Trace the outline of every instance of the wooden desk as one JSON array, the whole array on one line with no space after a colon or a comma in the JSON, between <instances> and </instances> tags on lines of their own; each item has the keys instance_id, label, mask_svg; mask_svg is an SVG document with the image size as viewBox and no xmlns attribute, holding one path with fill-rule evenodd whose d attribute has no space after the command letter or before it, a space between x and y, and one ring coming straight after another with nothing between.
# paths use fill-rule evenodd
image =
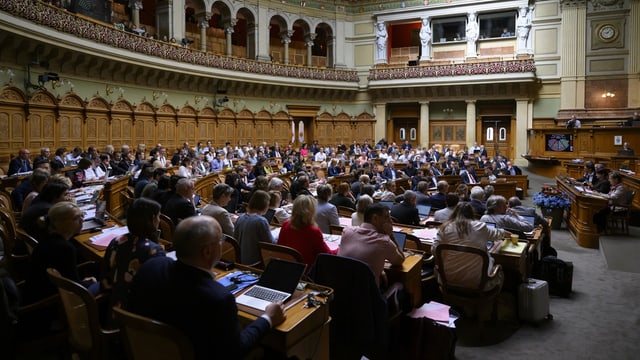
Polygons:
<instances>
[{"instance_id":1,"label":"wooden desk","mask_svg":"<svg viewBox=\"0 0 640 360\"><path fill-rule=\"evenodd\" d=\"M620 172L622 178L622 182L626 189L636 190L636 195L633 199L632 206L635 209L640 209L640 196L637 195L640 191L640 176L637 174L633 175L622 172Z\"/></svg>"},{"instance_id":2,"label":"wooden desk","mask_svg":"<svg viewBox=\"0 0 640 360\"><path fill-rule=\"evenodd\" d=\"M568 221L567 222L569 231L574 239L580 246L590 248L599 248L599 235L596 227L593 221L593 216L599 211L607 206L608 200L604 198L595 196L589 196L580 192L572 185L565 182L561 178L556 177L557 187L570 198L571 204Z\"/></svg>"},{"instance_id":3,"label":"wooden desk","mask_svg":"<svg viewBox=\"0 0 640 360\"><path fill-rule=\"evenodd\" d=\"M219 173L211 173L202 177L195 179L194 186L194 192L199 195L200 195L201 199L207 203L209 203L212 201L213 187L217 184L223 182L221 178Z\"/></svg>"},{"instance_id":4,"label":"wooden desk","mask_svg":"<svg viewBox=\"0 0 640 360\"><path fill-rule=\"evenodd\" d=\"M407 294L408 294L412 307L418 307L422 305L422 280L421 275L423 255L421 254L414 254L405 257L405 259L402 265L397 267L390 266L390 264L385 264L385 272L390 284L396 282L402 283Z\"/></svg>"},{"instance_id":5,"label":"wooden desk","mask_svg":"<svg viewBox=\"0 0 640 360\"><path fill-rule=\"evenodd\" d=\"M529 183L527 175L502 175L497 178L503 178L507 179L507 182L514 182L516 183L516 187L521 188L523 193L522 197L527 197L528 195L528 187ZM508 197L507 200L509 199Z\"/></svg>"},{"instance_id":6,"label":"wooden desk","mask_svg":"<svg viewBox=\"0 0 640 360\"><path fill-rule=\"evenodd\" d=\"M328 305L312 308L304 308L305 301L301 301L286 310L286 320L262 339L262 344L289 357L297 357L303 359L329 359L329 309ZM100 232L77 235L73 240L76 242L79 254L89 260L102 261L106 251L96 249L88 243L90 237ZM255 315L242 311L238 311L239 319L242 326L249 324L256 319ZM309 283L305 291L324 290L328 288ZM236 265L236 269L258 271L241 265ZM228 272L222 272L218 269L213 269L218 273L218 278L223 276Z\"/></svg>"},{"instance_id":7,"label":"wooden desk","mask_svg":"<svg viewBox=\"0 0 640 360\"><path fill-rule=\"evenodd\" d=\"M128 185L129 176L121 176L120 178L104 182L103 197L107 204L106 210L112 215L117 218L121 218L125 216L128 204L126 199L124 193Z\"/></svg>"}]
</instances>

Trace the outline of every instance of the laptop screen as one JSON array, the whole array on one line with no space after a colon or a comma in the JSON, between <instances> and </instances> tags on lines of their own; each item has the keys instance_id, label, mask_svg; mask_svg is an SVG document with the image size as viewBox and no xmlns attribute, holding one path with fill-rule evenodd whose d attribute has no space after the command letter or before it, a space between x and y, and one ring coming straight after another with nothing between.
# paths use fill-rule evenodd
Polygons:
<instances>
[{"instance_id":1,"label":"laptop screen","mask_svg":"<svg viewBox=\"0 0 640 360\"><path fill-rule=\"evenodd\" d=\"M429 215L431 210L431 206L425 205L421 205L419 204L415 206L418 210L420 217L430 216Z\"/></svg>"},{"instance_id":2,"label":"laptop screen","mask_svg":"<svg viewBox=\"0 0 640 360\"><path fill-rule=\"evenodd\" d=\"M535 225L535 217L533 216L522 216L526 222L532 225Z\"/></svg>"},{"instance_id":3,"label":"laptop screen","mask_svg":"<svg viewBox=\"0 0 640 360\"><path fill-rule=\"evenodd\" d=\"M396 231L393 231L394 237L400 248L400 249L404 249L406 241L406 237L407 235L405 233Z\"/></svg>"},{"instance_id":4,"label":"laptop screen","mask_svg":"<svg viewBox=\"0 0 640 360\"><path fill-rule=\"evenodd\" d=\"M271 222L275 214L275 209L268 209L266 213L263 215L267 220L268 223L272 223Z\"/></svg>"},{"instance_id":5,"label":"laptop screen","mask_svg":"<svg viewBox=\"0 0 640 360\"><path fill-rule=\"evenodd\" d=\"M379 203L383 205L384 205L390 209L393 207L394 203L395 202L389 201L380 201Z\"/></svg>"},{"instance_id":6,"label":"laptop screen","mask_svg":"<svg viewBox=\"0 0 640 360\"><path fill-rule=\"evenodd\" d=\"M487 222L486 224L488 228L496 228L496 224L495 223Z\"/></svg>"},{"instance_id":7,"label":"laptop screen","mask_svg":"<svg viewBox=\"0 0 640 360\"><path fill-rule=\"evenodd\" d=\"M268 288L277 290L291 294L295 291L296 287L306 268L306 264L302 263L297 263L274 258L270 260L265 269L258 282L258 285Z\"/></svg>"}]
</instances>

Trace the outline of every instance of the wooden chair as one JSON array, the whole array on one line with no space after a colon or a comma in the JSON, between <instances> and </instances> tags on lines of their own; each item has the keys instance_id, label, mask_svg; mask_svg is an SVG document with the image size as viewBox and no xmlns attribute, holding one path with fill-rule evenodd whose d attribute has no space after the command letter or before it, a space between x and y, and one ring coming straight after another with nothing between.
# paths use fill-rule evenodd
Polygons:
<instances>
[{"instance_id":1,"label":"wooden chair","mask_svg":"<svg viewBox=\"0 0 640 360\"><path fill-rule=\"evenodd\" d=\"M121 337L125 345L129 359L138 360L172 359L181 360L188 360L193 359L193 348L190 340L179 330L173 327L153 319L134 314L117 307L113 307L113 313L121 328Z\"/></svg>"},{"instance_id":2,"label":"wooden chair","mask_svg":"<svg viewBox=\"0 0 640 360\"><path fill-rule=\"evenodd\" d=\"M607 228L606 226L607 233L614 233L620 230L625 234L629 234L628 224L630 220L631 214L632 203L635 196L635 190L627 190L625 196L625 200L623 204L615 206L615 211L610 212L607 217Z\"/></svg>"},{"instance_id":3,"label":"wooden chair","mask_svg":"<svg viewBox=\"0 0 640 360\"><path fill-rule=\"evenodd\" d=\"M261 242L257 242L260 249L263 264L266 266L271 259L275 258L299 263L305 263L305 262L301 254L296 249L289 247L281 245L271 243Z\"/></svg>"},{"instance_id":4,"label":"wooden chair","mask_svg":"<svg viewBox=\"0 0 640 360\"><path fill-rule=\"evenodd\" d=\"M165 240L170 243L172 243L174 230L175 230L175 225L171 219L166 215L161 213L160 216L159 228L161 232L160 237L161 239Z\"/></svg>"},{"instance_id":5,"label":"wooden chair","mask_svg":"<svg viewBox=\"0 0 640 360\"><path fill-rule=\"evenodd\" d=\"M69 329L69 342L73 350L81 355L81 358L96 359L106 359L109 351L109 343L120 334L118 329L104 329L100 323L99 318L98 306L95 297L83 286L62 276L56 269L48 268L47 273L50 280L57 288L67 318Z\"/></svg>"},{"instance_id":6,"label":"wooden chair","mask_svg":"<svg viewBox=\"0 0 640 360\"><path fill-rule=\"evenodd\" d=\"M5 267L14 279L19 280L23 279L27 268L29 255L26 253L16 253L16 246L20 240L17 237L17 228L13 214L9 209L0 206L0 237L4 245L4 252L0 259L0 266Z\"/></svg>"},{"instance_id":7,"label":"wooden chair","mask_svg":"<svg viewBox=\"0 0 640 360\"><path fill-rule=\"evenodd\" d=\"M239 244L237 240L232 236L224 234L224 242L222 245L221 259L227 262L240 263L240 259L241 259L240 255L241 253Z\"/></svg>"},{"instance_id":8,"label":"wooden chair","mask_svg":"<svg viewBox=\"0 0 640 360\"><path fill-rule=\"evenodd\" d=\"M355 210L352 209L348 207L343 206L339 206L337 207L338 213L338 215L342 217L346 217L350 218L353 213Z\"/></svg>"},{"instance_id":9,"label":"wooden chair","mask_svg":"<svg viewBox=\"0 0 640 360\"><path fill-rule=\"evenodd\" d=\"M486 250L462 245L452 244L439 244L434 255L436 264L435 268L440 282L440 288L445 301L451 305L468 306L475 308L488 303L492 303L492 320L496 320L497 314L497 301L495 301L501 290L503 281L491 288L487 289L487 284L501 272L501 265L496 265L489 276L488 272L489 262L489 256ZM456 271L460 272L460 260L463 256L465 260L465 273L478 274L477 279L474 283L469 283L463 284L456 279L451 270L447 267L449 263L448 259L456 259Z\"/></svg>"},{"instance_id":10,"label":"wooden chair","mask_svg":"<svg viewBox=\"0 0 640 360\"><path fill-rule=\"evenodd\" d=\"M330 227L330 234L333 235L342 235L344 228L344 226L340 225L335 225L331 224Z\"/></svg>"}]
</instances>

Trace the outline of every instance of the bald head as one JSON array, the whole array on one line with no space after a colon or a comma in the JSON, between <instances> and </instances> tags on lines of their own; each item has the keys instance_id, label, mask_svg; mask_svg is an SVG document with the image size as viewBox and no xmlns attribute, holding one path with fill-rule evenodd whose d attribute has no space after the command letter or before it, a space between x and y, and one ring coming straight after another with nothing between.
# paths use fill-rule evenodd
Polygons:
<instances>
[{"instance_id":1,"label":"bald head","mask_svg":"<svg viewBox=\"0 0 640 360\"><path fill-rule=\"evenodd\" d=\"M178 224L173 235L173 243L177 258L186 263L202 267L209 268L219 261L221 252L220 245L223 241L222 232L220 225L214 218L207 216L196 216L185 219Z\"/></svg>"}]
</instances>

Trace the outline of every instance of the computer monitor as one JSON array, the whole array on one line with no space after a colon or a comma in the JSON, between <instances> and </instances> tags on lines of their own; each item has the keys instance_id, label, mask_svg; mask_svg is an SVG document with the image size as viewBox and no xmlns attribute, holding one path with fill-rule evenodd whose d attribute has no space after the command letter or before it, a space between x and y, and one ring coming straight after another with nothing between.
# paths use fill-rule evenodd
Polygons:
<instances>
[{"instance_id":1,"label":"computer monitor","mask_svg":"<svg viewBox=\"0 0 640 360\"><path fill-rule=\"evenodd\" d=\"M404 248L406 241L407 234L403 233L404 232L393 231L394 237L398 245L399 245L400 249L404 249Z\"/></svg>"}]
</instances>

